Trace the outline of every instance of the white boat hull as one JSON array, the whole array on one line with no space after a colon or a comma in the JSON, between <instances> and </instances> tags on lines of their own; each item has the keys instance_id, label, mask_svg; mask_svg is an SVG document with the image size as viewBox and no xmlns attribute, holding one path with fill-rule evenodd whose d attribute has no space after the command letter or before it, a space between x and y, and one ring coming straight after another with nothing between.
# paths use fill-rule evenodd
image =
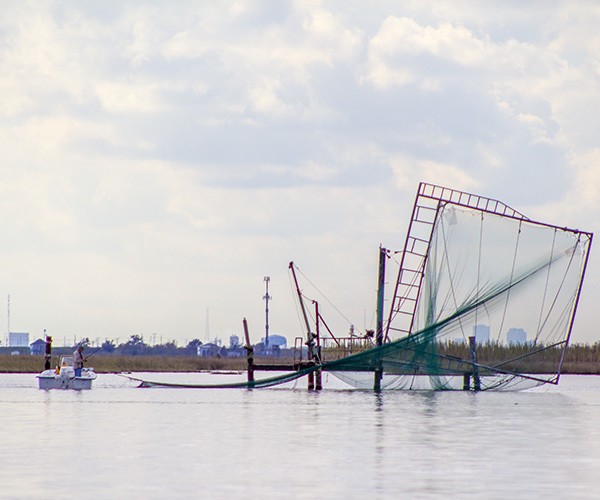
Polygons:
<instances>
[{"instance_id":1,"label":"white boat hull","mask_svg":"<svg viewBox=\"0 0 600 500\"><path fill-rule=\"evenodd\" d=\"M72 370L64 370L58 375L55 370L47 370L38 375L39 387L41 389L62 389L85 390L91 389L92 385L92 381L96 378L96 374L92 371L85 368L80 377L75 377Z\"/></svg>"}]
</instances>

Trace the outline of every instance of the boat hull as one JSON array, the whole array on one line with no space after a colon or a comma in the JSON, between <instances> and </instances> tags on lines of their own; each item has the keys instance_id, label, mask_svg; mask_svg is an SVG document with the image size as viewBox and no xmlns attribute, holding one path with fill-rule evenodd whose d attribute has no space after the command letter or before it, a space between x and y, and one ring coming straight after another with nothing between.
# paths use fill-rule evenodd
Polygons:
<instances>
[{"instance_id":1,"label":"boat hull","mask_svg":"<svg viewBox=\"0 0 600 500\"><path fill-rule=\"evenodd\" d=\"M73 370L64 370L58 374L53 370L46 370L37 376L40 389L61 389L84 390L89 390L92 386L92 382L96 377L95 373L86 369L79 378L74 375Z\"/></svg>"}]
</instances>

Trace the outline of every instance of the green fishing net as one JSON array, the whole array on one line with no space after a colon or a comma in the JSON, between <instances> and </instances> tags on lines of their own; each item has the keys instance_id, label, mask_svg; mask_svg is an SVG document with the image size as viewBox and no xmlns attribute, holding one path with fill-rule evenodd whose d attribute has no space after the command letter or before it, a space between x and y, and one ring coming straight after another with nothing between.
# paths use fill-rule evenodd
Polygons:
<instances>
[{"instance_id":1,"label":"green fishing net","mask_svg":"<svg viewBox=\"0 0 600 500\"><path fill-rule=\"evenodd\" d=\"M534 221L499 201L446 188L422 183L419 187L393 293L387 300L387 320L384 345L367 347L363 338L360 352L337 359L340 351L324 347L315 365L282 375L241 383L209 385L155 384L165 386L208 388L268 387L289 382L319 369L332 374L356 388L459 390L510 390L527 388L546 383L557 383L572 328L593 234Z\"/></svg>"},{"instance_id":2,"label":"green fishing net","mask_svg":"<svg viewBox=\"0 0 600 500\"><path fill-rule=\"evenodd\" d=\"M587 233L534 222L503 204L479 197L466 198L466 194L422 184L420 190L395 293L387 327L389 343L353 356L332 362L325 368L355 387L373 387L373 369L381 367L384 373L380 388L447 389L521 389L558 380L573 321L592 235ZM474 349L470 348L469 337L475 337Z\"/></svg>"}]
</instances>

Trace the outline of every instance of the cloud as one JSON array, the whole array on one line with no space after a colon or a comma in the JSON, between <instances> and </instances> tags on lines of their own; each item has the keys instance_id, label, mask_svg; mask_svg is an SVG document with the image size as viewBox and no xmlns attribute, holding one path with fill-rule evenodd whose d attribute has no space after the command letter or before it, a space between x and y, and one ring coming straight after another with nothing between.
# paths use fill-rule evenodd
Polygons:
<instances>
[{"instance_id":1,"label":"cloud","mask_svg":"<svg viewBox=\"0 0 600 500\"><path fill-rule=\"evenodd\" d=\"M176 337L196 336L203 327L206 306L211 308L215 332L237 328L242 311L260 324L262 275L270 273L282 307L274 312L284 334L297 326L294 313L285 312L287 263L294 258L353 312L361 324L364 308L372 306L377 244L401 247L418 181L429 181L498 198L543 220L597 224L598 95L599 39L597 32L598 9L580 4L545 6L460 2L449 5L430 2L379 3L367 9L355 2L272 2L179 3L175 6L110 3L73 5L30 2L8 4L0 24L0 104L3 163L0 167L0 228L11 242L0 277L16 296L31 330L40 330L48 318L70 335L98 322L95 335L116 331L120 336L154 329Z\"/></svg>"},{"instance_id":2,"label":"cloud","mask_svg":"<svg viewBox=\"0 0 600 500\"><path fill-rule=\"evenodd\" d=\"M445 23L437 27L419 25L415 20L408 18L397 18L391 15L383 23L379 31L369 42L369 57L371 69L367 79L377 87L383 89L395 84L405 84L413 82L418 77L410 67L424 55L432 55L440 60L463 67L478 66L485 62L490 55L491 50L485 40L478 39L467 29L462 26L455 26Z\"/></svg>"},{"instance_id":3,"label":"cloud","mask_svg":"<svg viewBox=\"0 0 600 500\"><path fill-rule=\"evenodd\" d=\"M392 162L395 178L398 188L407 190L421 182L445 186L451 186L456 189L471 192L475 191L481 186L479 181L461 168L454 165L430 161L420 161L413 158L397 157Z\"/></svg>"}]
</instances>

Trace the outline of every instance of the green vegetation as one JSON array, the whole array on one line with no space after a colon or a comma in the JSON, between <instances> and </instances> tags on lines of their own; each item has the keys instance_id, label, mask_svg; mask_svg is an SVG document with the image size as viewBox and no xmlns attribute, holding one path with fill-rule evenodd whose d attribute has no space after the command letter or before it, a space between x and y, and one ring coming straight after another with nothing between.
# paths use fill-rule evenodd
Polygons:
<instances>
[{"instance_id":1,"label":"green vegetation","mask_svg":"<svg viewBox=\"0 0 600 500\"><path fill-rule=\"evenodd\" d=\"M190 372L224 370L246 370L247 364L245 357L229 358L215 358L192 356L168 356L134 355L130 356L120 355L93 356L85 365L90 366L98 373L145 372ZM42 371L44 367L44 356L36 355L0 355L0 373L37 373ZM291 364L292 360L283 358L267 359L255 358L255 362L259 364L263 362L270 363ZM59 356L52 355L52 366L55 367L59 361Z\"/></svg>"},{"instance_id":2,"label":"green vegetation","mask_svg":"<svg viewBox=\"0 0 600 500\"><path fill-rule=\"evenodd\" d=\"M93 366L98 373L133 372L186 372L228 370L246 370L246 357L227 358L223 357L202 357L187 355L133 355L105 354L95 355L88 361L87 366ZM562 374L600 374L600 341L593 344L573 344L568 349L564 361ZM42 371L44 363L44 356L22 355L0 355L0 373L36 373ZM522 351L527 352L523 346L506 347L495 344L479 346L477 352L479 363L493 366L499 360L518 357ZM545 365L552 366L559 354L559 349L549 349L536 355L536 359L527 364L529 373L545 373ZM468 359L468 349L465 345L450 343L444 345L442 354ZM292 364L292 359L282 358L255 358L255 364L267 363ZM52 367L58 364L59 357L56 353L52 358ZM330 354L324 357L330 359L337 357Z\"/></svg>"}]
</instances>

